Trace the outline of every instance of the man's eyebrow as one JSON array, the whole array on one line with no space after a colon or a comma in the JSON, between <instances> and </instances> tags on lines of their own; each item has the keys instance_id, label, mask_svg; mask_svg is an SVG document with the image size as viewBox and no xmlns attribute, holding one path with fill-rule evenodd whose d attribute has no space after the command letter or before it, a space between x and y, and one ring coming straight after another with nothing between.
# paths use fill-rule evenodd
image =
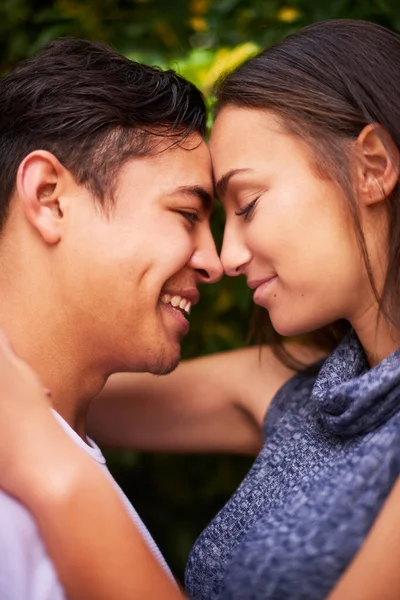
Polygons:
<instances>
[{"instance_id":1,"label":"man's eyebrow","mask_svg":"<svg viewBox=\"0 0 400 600\"><path fill-rule=\"evenodd\" d=\"M193 186L181 186L172 191L170 195L178 193L183 194L189 197L194 197L200 200L203 206L205 212L211 211L213 206L214 202L213 198L207 190L201 186L195 185Z\"/></svg>"},{"instance_id":2,"label":"man's eyebrow","mask_svg":"<svg viewBox=\"0 0 400 600\"><path fill-rule=\"evenodd\" d=\"M219 198L223 197L226 193L229 182L232 177L239 173L250 171L252 169L246 168L239 168L237 169L233 169L224 174L215 184L215 192L217 197Z\"/></svg>"}]
</instances>

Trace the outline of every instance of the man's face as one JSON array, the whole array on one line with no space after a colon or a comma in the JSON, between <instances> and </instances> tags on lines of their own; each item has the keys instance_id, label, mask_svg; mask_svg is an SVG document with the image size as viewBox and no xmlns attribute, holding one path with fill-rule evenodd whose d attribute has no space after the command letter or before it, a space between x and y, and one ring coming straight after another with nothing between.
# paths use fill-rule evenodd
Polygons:
<instances>
[{"instance_id":1,"label":"man's face","mask_svg":"<svg viewBox=\"0 0 400 600\"><path fill-rule=\"evenodd\" d=\"M211 163L207 145L196 136L182 147L174 147L154 155L128 161L120 171L115 196L115 207L108 216L96 205L86 188L78 187L78 196L70 203L71 211L68 230L63 246L61 287L59 291L63 297L63 308L73 320L81 341L94 362L109 372L131 370L164 373L174 368L179 360L181 340L188 330L187 314L198 298L198 283L218 281L222 272L209 225L212 199Z\"/></svg>"}]
</instances>

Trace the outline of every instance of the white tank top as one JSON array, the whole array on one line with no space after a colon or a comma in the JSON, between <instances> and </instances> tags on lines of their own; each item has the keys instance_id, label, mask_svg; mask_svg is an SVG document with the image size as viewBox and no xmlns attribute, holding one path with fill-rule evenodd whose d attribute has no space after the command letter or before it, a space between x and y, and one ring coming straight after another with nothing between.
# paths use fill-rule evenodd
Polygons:
<instances>
[{"instance_id":1,"label":"white tank top","mask_svg":"<svg viewBox=\"0 0 400 600\"><path fill-rule=\"evenodd\" d=\"M120 487L116 482L112 476L106 465L106 461L100 449L94 441L87 437L89 443L86 443L54 409L51 409L56 419L70 437L86 452L100 465L114 486L120 496L123 503L127 511L136 525L150 549L160 564L170 577L174 579L170 570L165 560L150 533L131 503Z\"/></svg>"}]
</instances>

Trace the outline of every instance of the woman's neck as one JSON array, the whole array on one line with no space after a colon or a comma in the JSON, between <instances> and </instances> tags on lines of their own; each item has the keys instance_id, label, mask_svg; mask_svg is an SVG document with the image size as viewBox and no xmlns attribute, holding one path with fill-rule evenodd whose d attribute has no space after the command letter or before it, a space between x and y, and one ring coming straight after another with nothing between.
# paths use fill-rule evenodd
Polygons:
<instances>
[{"instance_id":1,"label":"woman's neck","mask_svg":"<svg viewBox=\"0 0 400 600\"><path fill-rule=\"evenodd\" d=\"M357 334L368 360L369 365L373 367L400 347L400 329L391 324L387 318L381 313L379 313L377 306L372 305L362 314L351 321L351 324Z\"/></svg>"}]
</instances>

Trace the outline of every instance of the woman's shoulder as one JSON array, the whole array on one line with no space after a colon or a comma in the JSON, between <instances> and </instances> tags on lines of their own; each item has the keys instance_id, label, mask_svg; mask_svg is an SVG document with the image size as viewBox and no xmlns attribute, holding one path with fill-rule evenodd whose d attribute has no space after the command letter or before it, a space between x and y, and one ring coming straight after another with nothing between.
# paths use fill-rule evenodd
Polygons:
<instances>
[{"instance_id":1,"label":"woman's shoulder","mask_svg":"<svg viewBox=\"0 0 400 600\"><path fill-rule=\"evenodd\" d=\"M265 416L263 427L263 433L264 437L271 434L284 416L287 418L291 416L293 420L297 420L305 411L312 410L312 406L310 403L311 394L318 374L325 361L325 358L319 358L318 360L295 374L286 381L277 392L273 399Z\"/></svg>"}]
</instances>

